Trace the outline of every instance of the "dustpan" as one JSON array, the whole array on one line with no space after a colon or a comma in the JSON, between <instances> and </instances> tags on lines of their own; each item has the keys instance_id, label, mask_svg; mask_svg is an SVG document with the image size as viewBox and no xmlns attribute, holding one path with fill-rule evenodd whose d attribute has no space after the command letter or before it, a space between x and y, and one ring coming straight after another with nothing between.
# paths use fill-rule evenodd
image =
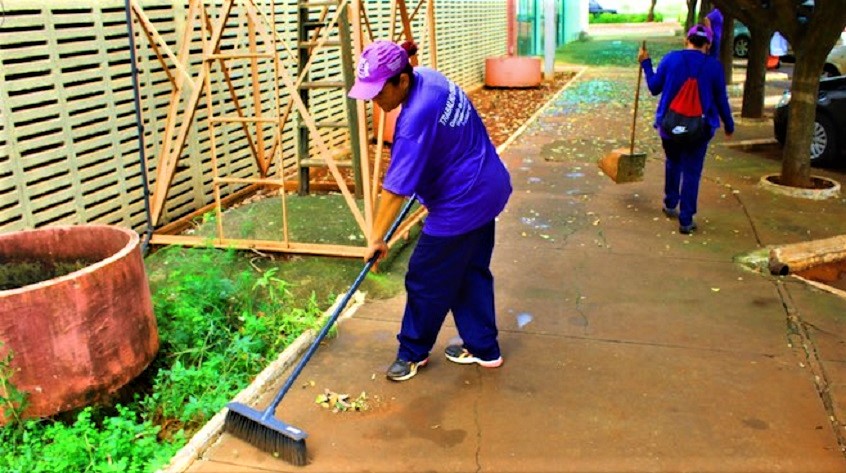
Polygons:
<instances>
[{"instance_id":1,"label":"dustpan","mask_svg":"<svg viewBox=\"0 0 846 473\"><path fill-rule=\"evenodd\" d=\"M642 74L642 71L639 65L632 123L630 146L627 148L622 148L613 150L598 161L600 169L616 183L622 183L642 181L643 177L646 159L646 154L643 152L635 152L634 148L635 142L635 134ZM646 46L645 40L643 46L644 50Z\"/></svg>"}]
</instances>

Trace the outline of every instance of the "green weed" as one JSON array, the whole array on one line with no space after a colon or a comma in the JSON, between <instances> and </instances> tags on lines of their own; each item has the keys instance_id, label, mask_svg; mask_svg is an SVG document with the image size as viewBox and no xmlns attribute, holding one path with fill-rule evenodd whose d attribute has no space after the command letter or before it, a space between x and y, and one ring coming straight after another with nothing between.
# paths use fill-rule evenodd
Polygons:
<instances>
[{"instance_id":1,"label":"green weed","mask_svg":"<svg viewBox=\"0 0 846 473\"><path fill-rule=\"evenodd\" d=\"M138 473L155 470L165 464L184 443L184 437L174 438L171 442L162 444L158 440L159 428L148 421L141 420L131 408L118 405L116 415L102 417L98 409L90 407L83 409L72 424L49 421L26 421L20 430L6 428L0 431L0 469L5 472L15 473L52 472L90 472Z\"/></svg>"},{"instance_id":2,"label":"green weed","mask_svg":"<svg viewBox=\"0 0 846 473\"><path fill-rule=\"evenodd\" d=\"M28 405L27 393L21 391L10 381L16 371L11 365L13 358L13 354L11 350L4 350L4 344L0 340L0 355L5 351L7 352L0 359L0 409L2 409L4 418L9 422L10 428L20 428L21 422L21 415Z\"/></svg>"}]
</instances>

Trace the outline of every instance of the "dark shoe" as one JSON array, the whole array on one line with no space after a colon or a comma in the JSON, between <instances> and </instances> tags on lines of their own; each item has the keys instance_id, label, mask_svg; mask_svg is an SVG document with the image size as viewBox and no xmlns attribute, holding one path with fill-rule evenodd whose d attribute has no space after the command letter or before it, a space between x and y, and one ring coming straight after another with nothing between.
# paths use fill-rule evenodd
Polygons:
<instances>
[{"instance_id":1,"label":"dark shoe","mask_svg":"<svg viewBox=\"0 0 846 473\"><path fill-rule=\"evenodd\" d=\"M679 228L679 233L681 234L688 235L694 232L698 228L695 222L691 222L691 224L687 225L681 225Z\"/></svg>"},{"instance_id":2,"label":"dark shoe","mask_svg":"<svg viewBox=\"0 0 846 473\"><path fill-rule=\"evenodd\" d=\"M409 362L398 358L388 369L386 373L387 378L393 381L402 381L407 380L413 377L417 374L417 368L425 366L428 362L428 357L423 360L418 362Z\"/></svg>"},{"instance_id":3,"label":"dark shoe","mask_svg":"<svg viewBox=\"0 0 846 473\"><path fill-rule=\"evenodd\" d=\"M445 348L446 359L459 364L471 364L475 363L487 368L496 368L502 365L503 359L501 356L494 360L483 360L473 355L465 348L461 345L451 345Z\"/></svg>"},{"instance_id":4,"label":"dark shoe","mask_svg":"<svg viewBox=\"0 0 846 473\"><path fill-rule=\"evenodd\" d=\"M665 207L663 207L662 210L663 212L668 218L675 219L679 217L679 213L678 210Z\"/></svg>"}]
</instances>

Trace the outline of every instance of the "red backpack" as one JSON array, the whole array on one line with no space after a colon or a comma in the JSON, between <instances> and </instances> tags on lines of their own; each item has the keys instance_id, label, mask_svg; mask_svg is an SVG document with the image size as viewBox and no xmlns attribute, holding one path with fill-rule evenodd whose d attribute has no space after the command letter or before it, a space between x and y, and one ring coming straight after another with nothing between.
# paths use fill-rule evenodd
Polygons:
<instances>
[{"instance_id":1,"label":"red backpack","mask_svg":"<svg viewBox=\"0 0 846 473\"><path fill-rule=\"evenodd\" d=\"M695 76L689 76L671 102L661 121L661 127L668 139L677 143L686 144L700 141L706 136L707 126L701 104L698 82Z\"/></svg>"}]
</instances>

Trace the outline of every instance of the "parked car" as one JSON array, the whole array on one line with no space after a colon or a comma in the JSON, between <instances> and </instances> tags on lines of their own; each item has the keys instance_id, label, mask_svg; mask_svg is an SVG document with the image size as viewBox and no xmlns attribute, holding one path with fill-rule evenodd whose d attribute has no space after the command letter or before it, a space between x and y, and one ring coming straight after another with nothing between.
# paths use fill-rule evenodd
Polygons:
<instances>
[{"instance_id":1,"label":"parked car","mask_svg":"<svg viewBox=\"0 0 846 473\"><path fill-rule=\"evenodd\" d=\"M822 77L834 77L846 74L846 45L840 40L837 45L834 46L828 55L823 70Z\"/></svg>"},{"instance_id":2,"label":"parked car","mask_svg":"<svg viewBox=\"0 0 846 473\"><path fill-rule=\"evenodd\" d=\"M595 0L589 0L589 13L592 15L599 15L603 13L616 14L618 10L612 9L608 9L604 8Z\"/></svg>"},{"instance_id":3,"label":"parked car","mask_svg":"<svg viewBox=\"0 0 846 473\"><path fill-rule=\"evenodd\" d=\"M843 38L846 37L846 31L844 31L837 43L828 54L821 76L824 78L846 75L846 45ZM747 58L749 51L750 33L748 27L739 21L735 21L734 26L734 56L741 58ZM793 53L788 51L788 57Z\"/></svg>"},{"instance_id":4,"label":"parked car","mask_svg":"<svg viewBox=\"0 0 846 473\"><path fill-rule=\"evenodd\" d=\"M741 58L747 58L749 53L749 49L751 36L748 27L739 21L735 21L733 26L734 32L734 39L733 48L734 56Z\"/></svg>"},{"instance_id":5,"label":"parked car","mask_svg":"<svg viewBox=\"0 0 846 473\"><path fill-rule=\"evenodd\" d=\"M816 108L813 136L810 149L811 166L840 165L846 163L843 159L843 154L846 150L846 76L841 76L821 80ZM775 109L774 120L774 133L777 140L783 145L786 139L787 117L791 95L790 91L786 91Z\"/></svg>"}]
</instances>

